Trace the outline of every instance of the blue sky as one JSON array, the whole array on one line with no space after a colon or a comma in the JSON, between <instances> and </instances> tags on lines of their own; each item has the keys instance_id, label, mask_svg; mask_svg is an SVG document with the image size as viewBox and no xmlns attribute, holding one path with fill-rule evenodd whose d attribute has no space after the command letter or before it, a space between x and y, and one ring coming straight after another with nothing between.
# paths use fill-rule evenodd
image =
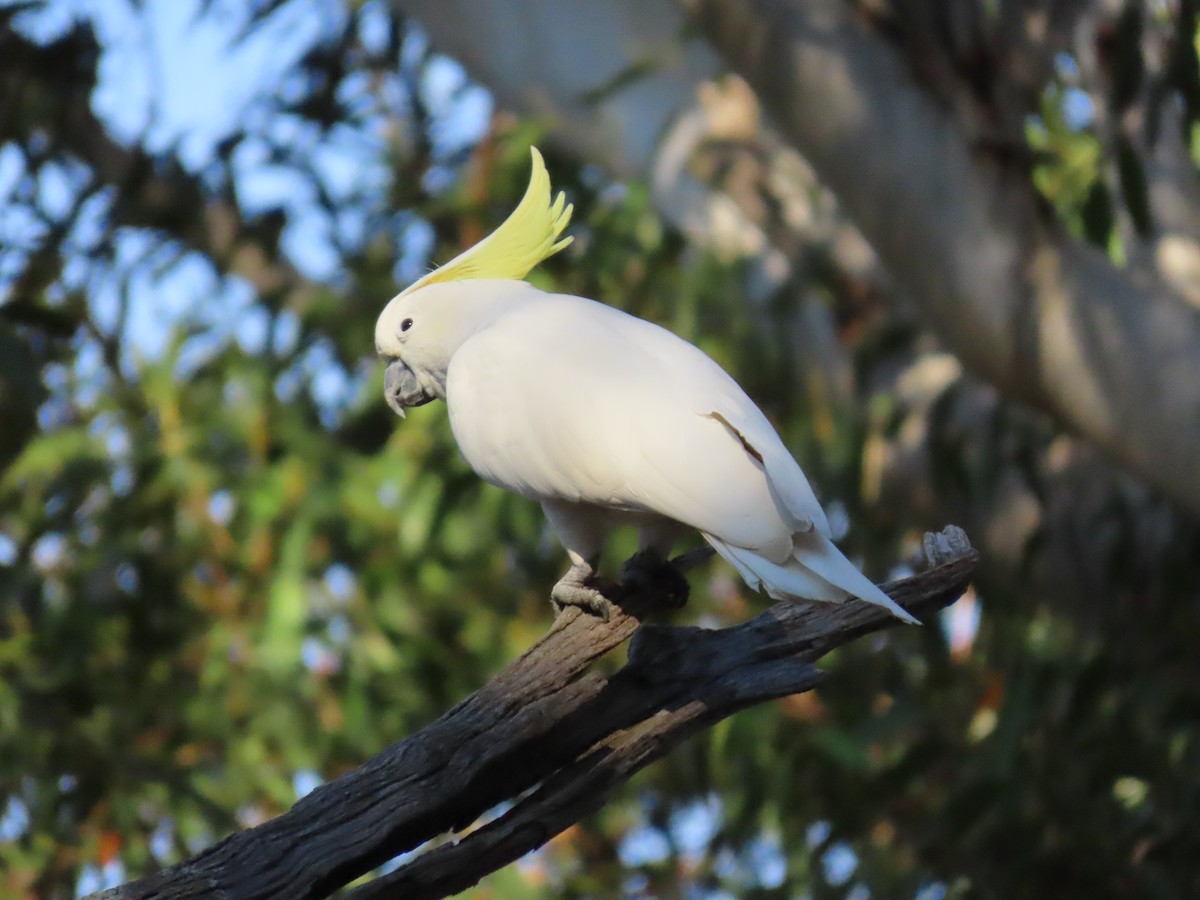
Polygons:
<instances>
[{"instance_id":1,"label":"blue sky","mask_svg":"<svg viewBox=\"0 0 1200 900\"><path fill-rule=\"evenodd\" d=\"M30 36L51 40L79 19L90 19L103 47L92 107L115 139L159 152L173 151L187 168L203 173L218 142L238 129L249 132L232 157L238 201L249 215L282 206L288 214L281 245L294 266L310 280L338 284L341 246L359 246L370 237L369 222L389 212L377 208L387 186L386 143L398 110L374 107L364 83L347 78L340 100L361 113L358 123L323 132L296 116L279 115L275 105L298 94L295 64L317 40L346 27L343 5L315 0L291 0L247 33L249 4L238 0L214 0L205 11L200 0L149 0L137 6L125 0L50 0L39 10L19 16L18 25ZM215 271L205 258L162 243L157 234L125 228L118 237L115 272L101 273L79 262L68 263L63 282L86 292L101 327L116 327L119 293L127 290L129 309L123 334L130 371L142 360L159 358L168 346L173 328L186 322L201 325L202 333L185 344L178 364L181 375L226 341L235 340L248 352L259 352L267 338L267 319L248 284ZM440 57L422 71L421 89L439 115L434 136L448 147L469 146L485 131L491 115L491 99L484 90L470 85L458 64ZM0 249L0 292L19 266L20 250L36 237L39 226L10 201L23 173L20 154L0 147ZM316 346L293 378L280 382L284 392L308 385L330 420L354 396L361 375L332 366L330 349ZM397 282L411 281L427 268L432 236L420 221L409 221L396 238ZM51 165L39 176L36 195L40 204L65 210L85 173ZM383 49L387 26L382 0L370 0L359 15L359 37L368 48ZM315 184L297 169L271 159L272 147L289 147L304 158L338 208L332 216L317 205ZM75 228L76 246L84 247L99 234L103 202ZM100 361L84 351L78 363L82 383ZM420 50L424 38L413 35L405 51ZM275 337L288 344L287 317Z\"/></svg>"}]
</instances>

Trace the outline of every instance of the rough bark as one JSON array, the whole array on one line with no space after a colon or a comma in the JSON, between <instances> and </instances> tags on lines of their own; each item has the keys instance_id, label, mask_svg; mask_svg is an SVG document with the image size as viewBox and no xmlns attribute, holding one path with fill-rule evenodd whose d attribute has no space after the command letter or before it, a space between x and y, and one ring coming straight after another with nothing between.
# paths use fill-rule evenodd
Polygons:
<instances>
[{"instance_id":1,"label":"rough bark","mask_svg":"<svg viewBox=\"0 0 1200 900\"><path fill-rule=\"evenodd\" d=\"M746 623L721 630L643 625L642 618L657 607L654 590L624 596L609 623L568 609L544 638L484 686L425 729L397 743L358 768L312 792L281 817L234 835L159 874L95 895L104 900L201 897L322 898L389 859L450 831L461 830L502 800L520 798L507 813L460 839L429 851L390 874L351 892L359 900L384 896L441 897L459 891L544 842L605 802L613 789L690 734L752 704L810 689L821 677L812 664L835 646L897 623L884 609L858 601L835 605L780 602ZM884 587L890 596L918 616L927 616L958 598L969 582L977 557L958 528L927 536L927 554L937 565L925 572ZM627 664L611 677L589 669L590 664L632 637Z\"/></svg>"}]
</instances>

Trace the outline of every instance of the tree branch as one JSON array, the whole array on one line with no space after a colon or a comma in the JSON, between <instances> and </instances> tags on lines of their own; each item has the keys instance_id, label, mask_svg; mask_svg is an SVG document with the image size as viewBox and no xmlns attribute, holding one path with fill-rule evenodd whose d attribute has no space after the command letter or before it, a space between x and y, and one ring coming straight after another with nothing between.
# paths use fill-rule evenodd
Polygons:
<instances>
[{"instance_id":1,"label":"tree branch","mask_svg":"<svg viewBox=\"0 0 1200 900\"><path fill-rule=\"evenodd\" d=\"M1118 270L1100 250L1067 236L1045 217L1028 174L918 83L889 38L873 29L853 6L832 0L792 3L774 0L679 0L709 41L750 84L787 139L811 163L950 350L1008 394L1033 403L1100 446L1150 484L1193 512L1200 511L1200 479L1195 479L1195 459L1200 443L1200 313L1171 289L1154 267L1134 263Z\"/></svg>"},{"instance_id":2,"label":"tree branch","mask_svg":"<svg viewBox=\"0 0 1200 900\"><path fill-rule=\"evenodd\" d=\"M496 804L537 788L501 817L452 844L443 845L352 893L356 900L384 896L441 897L464 888L539 845L605 802L613 789L689 735L751 704L812 688L821 677L811 664L837 645L898 623L882 608L855 600L838 605L780 602L746 623L720 630L641 624L658 604L653 592L617 596L620 609L607 623L570 609L561 615L547 635L484 686L426 728L387 749L358 768L310 793L280 817L232 836L156 875L95 895L106 900L197 897L322 898L393 857L450 831L463 829ZM926 546L935 568L884 587L895 600L919 616L927 616L958 598L969 582L978 557L960 530L951 528ZM627 665L611 677L588 669L591 663L632 637Z\"/></svg>"}]
</instances>

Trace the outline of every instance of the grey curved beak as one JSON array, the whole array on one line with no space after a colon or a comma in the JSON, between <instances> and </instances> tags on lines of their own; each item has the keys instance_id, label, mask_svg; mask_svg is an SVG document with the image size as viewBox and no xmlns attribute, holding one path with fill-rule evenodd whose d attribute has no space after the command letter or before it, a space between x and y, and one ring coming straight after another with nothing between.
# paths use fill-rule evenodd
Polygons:
<instances>
[{"instance_id":1,"label":"grey curved beak","mask_svg":"<svg viewBox=\"0 0 1200 900\"><path fill-rule=\"evenodd\" d=\"M388 364L385 373L384 391L386 402L400 418L405 418L405 409L420 406L436 398L426 393L413 372L401 360L394 360Z\"/></svg>"}]
</instances>

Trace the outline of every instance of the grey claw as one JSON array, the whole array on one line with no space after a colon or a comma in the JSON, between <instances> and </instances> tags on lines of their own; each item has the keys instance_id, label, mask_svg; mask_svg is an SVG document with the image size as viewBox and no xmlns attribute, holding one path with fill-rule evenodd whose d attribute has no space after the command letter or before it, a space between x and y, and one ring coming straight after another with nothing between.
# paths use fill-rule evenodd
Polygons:
<instances>
[{"instance_id":1,"label":"grey claw","mask_svg":"<svg viewBox=\"0 0 1200 900\"><path fill-rule=\"evenodd\" d=\"M613 604L602 592L584 583L591 573L573 568L556 583L551 592L551 601L556 611L556 616L569 606L575 606L607 622L611 619Z\"/></svg>"}]
</instances>

